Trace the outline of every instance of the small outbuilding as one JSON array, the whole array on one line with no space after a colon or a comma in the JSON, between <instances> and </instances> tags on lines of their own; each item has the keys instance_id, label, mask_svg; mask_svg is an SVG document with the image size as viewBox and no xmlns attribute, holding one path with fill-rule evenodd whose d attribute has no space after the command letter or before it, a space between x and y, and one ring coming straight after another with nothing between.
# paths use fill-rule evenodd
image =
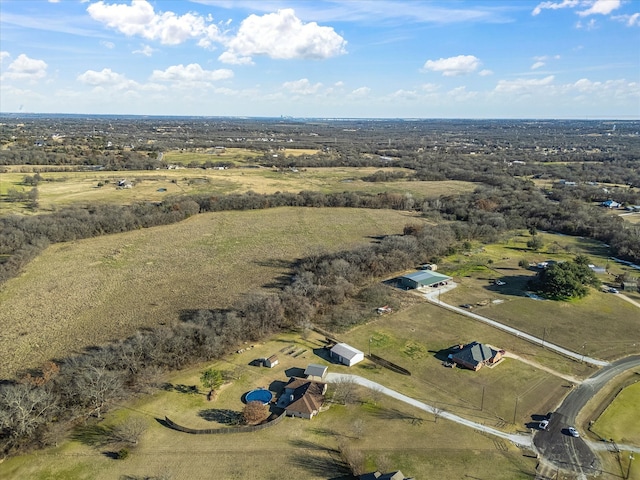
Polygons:
<instances>
[{"instance_id":1,"label":"small outbuilding","mask_svg":"<svg viewBox=\"0 0 640 480\"><path fill-rule=\"evenodd\" d=\"M432 270L424 270L408 274L399 277L399 285L408 289L417 289L425 287L438 287L446 285L453 279L448 276Z\"/></svg>"},{"instance_id":2,"label":"small outbuilding","mask_svg":"<svg viewBox=\"0 0 640 480\"><path fill-rule=\"evenodd\" d=\"M331 357L337 359L341 363L345 365L350 366L354 365L364 360L364 353L361 351L345 343L339 343L331 348L330 353Z\"/></svg>"},{"instance_id":3,"label":"small outbuilding","mask_svg":"<svg viewBox=\"0 0 640 480\"><path fill-rule=\"evenodd\" d=\"M316 364L309 364L305 370L304 374L308 380L319 381L323 381L326 376L328 371L328 367L324 365Z\"/></svg>"},{"instance_id":4,"label":"small outbuilding","mask_svg":"<svg viewBox=\"0 0 640 480\"><path fill-rule=\"evenodd\" d=\"M268 368L273 368L280 363L276 355L274 354L264 360L264 366Z\"/></svg>"},{"instance_id":5,"label":"small outbuilding","mask_svg":"<svg viewBox=\"0 0 640 480\"><path fill-rule=\"evenodd\" d=\"M623 291L630 292L637 292L639 291L638 287L638 283L637 279L629 279L631 280L626 280L622 282L621 283L621 287Z\"/></svg>"}]
</instances>

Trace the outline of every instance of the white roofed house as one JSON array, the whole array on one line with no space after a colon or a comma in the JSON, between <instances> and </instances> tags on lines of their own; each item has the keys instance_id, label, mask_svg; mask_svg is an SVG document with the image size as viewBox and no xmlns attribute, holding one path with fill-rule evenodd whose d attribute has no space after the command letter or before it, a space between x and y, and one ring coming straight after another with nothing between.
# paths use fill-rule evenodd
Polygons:
<instances>
[{"instance_id":1,"label":"white roofed house","mask_svg":"<svg viewBox=\"0 0 640 480\"><path fill-rule=\"evenodd\" d=\"M361 351L345 343L337 343L330 351L331 357L337 359L341 363L345 365L350 366L354 365L364 360L364 353Z\"/></svg>"}]
</instances>

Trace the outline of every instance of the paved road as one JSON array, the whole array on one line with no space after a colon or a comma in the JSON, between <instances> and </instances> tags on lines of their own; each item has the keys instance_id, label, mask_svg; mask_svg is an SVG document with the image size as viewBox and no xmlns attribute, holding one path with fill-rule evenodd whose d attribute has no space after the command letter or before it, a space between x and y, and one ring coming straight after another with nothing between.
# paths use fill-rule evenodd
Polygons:
<instances>
[{"instance_id":1,"label":"paved road","mask_svg":"<svg viewBox=\"0 0 640 480\"><path fill-rule=\"evenodd\" d=\"M640 354L621 359L605 367L584 381L570 393L552 415L549 426L547 431L539 431L534 434L534 444L539 453L548 461L559 467L576 472L582 475L593 473L599 468L599 463L594 451L595 443L581 438L570 437L567 433L566 428L575 425L576 417L592 397L617 376L632 368L640 367ZM601 443L604 447L596 447L595 449L605 449L607 444Z\"/></svg>"},{"instance_id":2,"label":"paved road","mask_svg":"<svg viewBox=\"0 0 640 480\"><path fill-rule=\"evenodd\" d=\"M461 308L442 302L439 295L448 291L458 286L453 282L449 282L451 283L445 287L437 289L430 289L424 293L425 298L430 302L452 311L462 314L474 319L490 325L501 330L505 331L518 337L523 338L532 343L540 345L547 349L552 350L574 359L598 366L604 366L609 365L609 362L589 357L569 350L509 326L503 324L483 316L473 313L467 309Z\"/></svg>"},{"instance_id":3,"label":"paved road","mask_svg":"<svg viewBox=\"0 0 640 480\"><path fill-rule=\"evenodd\" d=\"M330 383L337 383L341 381L350 381L373 390L377 390L386 395L430 413L440 417L463 425L510 441L519 446L532 448L532 438L530 435L518 434L511 434L477 423L443 410L424 403L385 387L380 384L356 375L329 373L325 380Z\"/></svg>"}]
</instances>

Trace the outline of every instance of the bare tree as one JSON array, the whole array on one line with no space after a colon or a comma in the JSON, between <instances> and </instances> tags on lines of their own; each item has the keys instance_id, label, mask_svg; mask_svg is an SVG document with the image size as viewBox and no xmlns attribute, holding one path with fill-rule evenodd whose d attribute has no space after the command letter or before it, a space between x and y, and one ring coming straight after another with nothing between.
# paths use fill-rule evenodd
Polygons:
<instances>
[{"instance_id":1,"label":"bare tree","mask_svg":"<svg viewBox=\"0 0 640 480\"><path fill-rule=\"evenodd\" d=\"M144 433L148 427L147 421L139 417L130 417L122 423L112 428L111 435L111 440L115 443L122 445L134 446L138 444L140 438Z\"/></svg>"},{"instance_id":2,"label":"bare tree","mask_svg":"<svg viewBox=\"0 0 640 480\"><path fill-rule=\"evenodd\" d=\"M245 406L242 413L243 420L245 424L252 425L259 424L268 417L269 413L268 406L259 401L249 401Z\"/></svg>"},{"instance_id":3,"label":"bare tree","mask_svg":"<svg viewBox=\"0 0 640 480\"><path fill-rule=\"evenodd\" d=\"M366 428L365 422L361 419L357 419L353 422L352 427L352 429L355 436L355 437L359 439L362 438L365 432L365 426Z\"/></svg>"},{"instance_id":4,"label":"bare tree","mask_svg":"<svg viewBox=\"0 0 640 480\"><path fill-rule=\"evenodd\" d=\"M105 405L110 401L120 396L122 392L122 381L119 372L110 371L103 367L91 366L82 370L75 380L75 386L91 407L98 418L100 418Z\"/></svg>"},{"instance_id":5,"label":"bare tree","mask_svg":"<svg viewBox=\"0 0 640 480\"><path fill-rule=\"evenodd\" d=\"M333 402L338 403L345 404L343 405L354 403L357 399L357 393L356 391L357 385L353 379L344 377L333 383L333 392L331 396Z\"/></svg>"},{"instance_id":6,"label":"bare tree","mask_svg":"<svg viewBox=\"0 0 640 480\"><path fill-rule=\"evenodd\" d=\"M363 453L361 450L353 448L353 447L345 443L340 443L338 447L339 449L340 455L343 461L348 467L353 475L360 475L364 473L365 462L365 458Z\"/></svg>"},{"instance_id":7,"label":"bare tree","mask_svg":"<svg viewBox=\"0 0 640 480\"><path fill-rule=\"evenodd\" d=\"M7 430L12 437L21 437L30 435L41 425L47 422L57 408L57 398L46 389L41 387L37 387L27 384L18 384L14 385L4 385L0 390L0 430Z\"/></svg>"}]
</instances>

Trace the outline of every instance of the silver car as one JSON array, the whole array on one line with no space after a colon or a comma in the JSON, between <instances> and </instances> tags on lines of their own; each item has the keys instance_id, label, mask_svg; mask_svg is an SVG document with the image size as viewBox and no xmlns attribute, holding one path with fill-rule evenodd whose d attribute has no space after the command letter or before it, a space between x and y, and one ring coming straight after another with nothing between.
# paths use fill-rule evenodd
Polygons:
<instances>
[{"instance_id":1,"label":"silver car","mask_svg":"<svg viewBox=\"0 0 640 480\"><path fill-rule=\"evenodd\" d=\"M568 427L568 431L571 436L576 438L580 436L577 430L573 427Z\"/></svg>"}]
</instances>

